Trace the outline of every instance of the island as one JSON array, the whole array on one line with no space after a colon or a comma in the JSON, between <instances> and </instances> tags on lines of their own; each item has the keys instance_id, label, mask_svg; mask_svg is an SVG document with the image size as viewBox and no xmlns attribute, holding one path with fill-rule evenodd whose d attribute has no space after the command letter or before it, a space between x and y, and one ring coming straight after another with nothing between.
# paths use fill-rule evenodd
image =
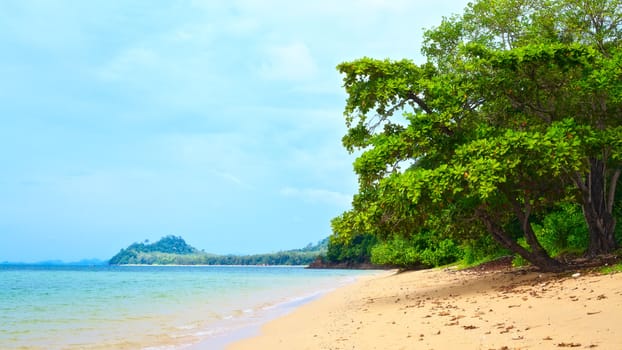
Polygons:
<instances>
[{"instance_id":1,"label":"island","mask_svg":"<svg viewBox=\"0 0 622 350\"><path fill-rule=\"evenodd\" d=\"M309 244L303 248L263 254L245 255L221 255L207 253L190 245L180 236L168 235L155 242L151 243L147 240L141 243L136 242L121 250L108 261L109 265L308 265L327 251L328 239L324 239L316 244Z\"/></svg>"}]
</instances>

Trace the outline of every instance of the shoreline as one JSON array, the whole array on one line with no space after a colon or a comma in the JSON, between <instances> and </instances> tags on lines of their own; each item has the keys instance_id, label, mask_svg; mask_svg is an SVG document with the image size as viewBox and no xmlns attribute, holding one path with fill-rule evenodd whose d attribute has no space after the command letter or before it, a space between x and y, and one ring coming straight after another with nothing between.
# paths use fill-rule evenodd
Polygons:
<instances>
[{"instance_id":1,"label":"shoreline","mask_svg":"<svg viewBox=\"0 0 622 350\"><path fill-rule=\"evenodd\" d=\"M184 349L191 350L216 349L223 349L227 346L238 341L255 337L261 334L261 328L268 323L294 312L297 308L301 306L319 299L334 290L321 291L305 296L294 298L269 307L258 314L250 315L246 318L231 319L227 319L215 324L210 325L212 329L221 327L227 330L222 333L201 341L188 347L184 347Z\"/></svg>"},{"instance_id":2,"label":"shoreline","mask_svg":"<svg viewBox=\"0 0 622 350\"><path fill-rule=\"evenodd\" d=\"M261 335L262 328L267 324L283 317L286 317L300 308L319 300L336 291L355 284L361 280L373 278L387 272L383 270L375 273L354 276L343 280L339 283L325 288L315 289L307 293L292 296L277 303L266 306L242 318L226 319L211 325L209 329L223 329L224 331L201 341L183 348L187 350L225 349L232 344Z\"/></svg>"},{"instance_id":3,"label":"shoreline","mask_svg":"<svg viewBox=\"0 0 622 350\"><path fill-rule=\"evenodd\" d=\"M257 349L410 349L414 348L431 349L459 348L464 349L557 349L561 347L584 348L622 348L622 325L618 320L622 310L622 273L606 275L582 272L578 275L570 273L550 274L509 269L482 272L433 269L400 273L387 273L359 278L355 283L341 287L264 324L259 334L227 344L226 350Z\"/></svg>"}]
</instances>

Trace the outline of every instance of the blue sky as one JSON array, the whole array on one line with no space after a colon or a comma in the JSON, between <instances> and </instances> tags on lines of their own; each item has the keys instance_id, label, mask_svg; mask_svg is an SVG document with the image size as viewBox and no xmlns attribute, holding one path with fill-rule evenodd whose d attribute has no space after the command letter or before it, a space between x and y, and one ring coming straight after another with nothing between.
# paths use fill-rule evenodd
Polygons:
<instances>
[{"instance_id":1,"label":"blue sky","mask_svg":"<svg viewBox=\"0 0 622 350\"><path fill-rule=\"evenodd\" d=\"M168 234L180 235L196 247L214 253L260 253L300 247L330 235L330 219L348 209L357 185L351 166L353 159L340 145L345 129L342 112L346 98L336 64L365 56L377 58L411 58L420 64L421 30L439 24L442 17L461 12L467 0L408 1L404 0L316 1L265 0L217 1L4 0L0 2L0 246L0 261L78 260L84 258L107 259L132 242L157 239Z\"/></svg>"}]
</instances>

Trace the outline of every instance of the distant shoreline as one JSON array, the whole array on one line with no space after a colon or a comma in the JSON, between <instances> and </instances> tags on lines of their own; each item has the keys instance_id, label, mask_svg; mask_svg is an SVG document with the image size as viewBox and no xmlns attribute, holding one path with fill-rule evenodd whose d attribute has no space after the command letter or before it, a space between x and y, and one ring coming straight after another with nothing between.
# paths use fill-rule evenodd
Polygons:
<instances>
[{"instance_id":1,"label":"distant shoreline","mask_svg":"<svg viewBox=\"0 0 622 350\"><path fill-rule=\"evenodd\" d=\"M297 265L282 265L260 264L255 265L251 264L110 264L106 261L102 261L98 263L66 262L56 261L58 262L0 262L0 266L38 266L42 267L47 266L65 266L69 267L74 266L78 267L101 266L121 267L125 266L130 267L189 267L268 267L291 268L304 268L312 270L321 270L325 269L342 270L390 270L395 268L393 267L384 266L369 264L337 264L317 266L313 264Z\"/></svg>"}]
</instances>

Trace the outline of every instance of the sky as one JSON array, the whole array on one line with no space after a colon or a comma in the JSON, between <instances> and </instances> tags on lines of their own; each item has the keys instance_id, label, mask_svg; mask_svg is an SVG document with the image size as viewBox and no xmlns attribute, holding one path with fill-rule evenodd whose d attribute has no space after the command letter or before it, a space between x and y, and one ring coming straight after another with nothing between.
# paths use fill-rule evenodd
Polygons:
<instances>
[{"instance_id":1,"label":"sky","mask_svg":"<svg viewBox=\"0 0 622 350\"><path fill-rule=\"evenodd\" d=\"M420 52L423 29L438 25L443 17L462 12L468 0L343 0L292 1L288 0L208 0L204 1L146 0L2 0L0 8L0 261L31 262L54 259L74 261L86 258L108 259L132 242L153 241L167 235L181 236L190 244L211 253L228 254L264 253L299 248L329 236L331 219L349 209L352 196L357 190L357 180L352 169L353 157L340 144L346 130L343 115L346 96L336 64L366 56L381 59L410 59L422 64Z\"/></svg>"}]
</instances>

